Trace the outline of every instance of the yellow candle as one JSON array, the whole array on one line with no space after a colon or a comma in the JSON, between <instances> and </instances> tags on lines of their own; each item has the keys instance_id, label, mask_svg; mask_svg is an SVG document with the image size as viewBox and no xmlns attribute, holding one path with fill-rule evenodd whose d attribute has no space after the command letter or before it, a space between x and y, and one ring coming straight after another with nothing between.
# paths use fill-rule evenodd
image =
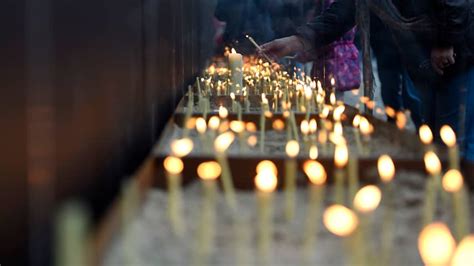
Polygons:
<instances>
[{"instance_id":1,"label":"yellow candle","mask_svg":"<svg viewBox=\"0 0 474 266\"><path fill-rule=\"evenodd\" d=\"M455 169L451 169L443 176L442 183L444 190L451 194L452 209L454 215L455 233L456 239L460 240L469 233L469 228L470 226L468 217L470 217L469 202L467 192L464 186L464 182L463 177L459 170Z\"/></svg>"},{"instance_id":2,"label":"yellow candle","mask_svg":"<svg viewBox=\"0 0 474 266\"><path fill-rule=\"evenodd\" d=\"M323 165L316 161L307 161L304 165L304 171L308 178L311 184L309 188L309 205L305 225L303 254L307 264L311 264L312 258L315 252L314 248L316 240L316 236L318 231L318 221L321 215L322 202L325 192L325 184L327 179L327 175Z\"/></svg>"},{"instance_id":3,"label":"yellow candle","mask_svg":"<svg viewBox=\"0 0 474 266\"><path fill-rule=\"evenodd\" d=\"M297 173L297 163L296 158L299 153L300 149L298 142L293 140L286 143L286 153L288 158L285 162L285 200L286 198L285 205L285 216L288 221L292 220L294 216L295 200L296 187Z\"/></svg>"},{"instance_id":4,"label":"yellow candle","mask_svg":"<svg viewBox=\"0 0 474 266\"><path fill-rule=\"evenodd\" d=\"M433 221L436 208L437 195L440 185L441 163L438 157L435 153L430 151L425 154L424 159L426 169L430 176L426 183L425 196L424 205L425 203L423 214L423 225L427 225Z\"/></svg>"},{"instance_id":5,"label":"yellow candle","mask_svg":"<svg viewBox=\"0 0 474 266\"><path fill-rule=\"evenodd\" d=\"M418 247L420 255L425 265L448 265L452 257L455 250L456 244L454 239L449 229L445 224L437 222L438 223L431 223L424 228L420 234L418 240Z\"/></svg>"},{"instance_id":6,"label":"yellow candle","mask_svg":"<svg viewBox=\"0 0 474 266\"><path fill-rule=\"evenodd\" d=\"M449 159L450 169L460 169L459 148L457 144L456 136L454 130L449 126L446 125L442 127L440 131L440 135L443 141L449 148Z\"/></svg>"},{"instance_id":7,"label":"yellow candle","mask_svg":"<svg viewBox=\"0 0 474 266\"><path fill-rule=\"evenodd\" d=\"M181 174L184 168L182 160L176 157L167 157L163 164L167 174L168 188L168 214L171 225L174 233L178 235L182 235L184 230L184 224L182 218L182 196L181 185L182 179Z\"/></svg>"},{"instance_id":8,"label":"yellow candle","mask_svg":"<svg viewBox=\"0 0 474 266\"><path fill-rule=\"evenodd\" d=\"M272 194L275 190L277 186L277 177L270 171L263 171L262 173L258 174L255 179L255 184L257 189L258 211L258 237L257 241L258 249L258 254L257 258L261 261L258 262L259 265L270 265L272 234L273 231L272 226L273 215L272 206Z\"/></svg>"},{"instance_id":9,"label":"yellow candle","mask_svg":"<svg viewBox=\"0 0 474 266\"><path fill-rule=\"evenodd\" d=\"M228 204L232 211L236 211L237 207L237 203L236 199L235 192L231 170L228 161L226 153L227 150L233 142L235 138L234 134L231 132L227 132L222 134L217 137L214 143L214 149L216 153L216 158L221 166L222 170L222 174L221 178L226 200Z\"/></svg>"},{"instance_id":10,"label":"yellow candle","mask_svg":"<svg viewBox=\"0 0 474 266\"><path fill-rule=\"evenodd\" d=\"M345 172L345 168L348 162L348 155L349 157L347 146L344 144L336 145L334 161L336 166L334 175L335 183L335 202L342 205L344 202L344 186Z\"/></svg>"},{"instance_id":11,"label":"yellow candle","mask_svg":"<svg viewBox=\"0 0 474 266\"><path fill-rule=\"evenodd\" d=\"M231 89L234 94L237 90L237 88L243 88L243 70L242 72L243 64L243 56L235 51L235 49L232 49L232 51L229 55L229 64L231 72L231 80L233 85Z\"/></svg>"}]
</instances>

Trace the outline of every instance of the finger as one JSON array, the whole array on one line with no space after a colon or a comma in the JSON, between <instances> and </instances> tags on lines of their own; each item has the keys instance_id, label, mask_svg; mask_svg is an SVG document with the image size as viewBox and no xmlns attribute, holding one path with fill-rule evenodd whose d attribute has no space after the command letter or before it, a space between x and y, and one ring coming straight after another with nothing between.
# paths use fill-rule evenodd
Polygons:
<instances>
[{"instance_id":1,"label":"finger","mask_svg":"<svg viewBox=\"0 0 474 266\"><path fill-rule=\"evenodd\" d=\"M455 60L454 55L450 55L450 57L449 55L447 59L449 63L451 65L455 64Z\"/></svg>"},{"instance_id":2,"label":"finger","mask_svg":"<svg viewBox=\"0 0 474 266\"><path fill-rule=\"evenodd\" d=\"M440 75L444 75L444 73L443 69L439 67L437 63L433 62L432 61L432 66L436 73Z\"/></svg>"}]
</instances>

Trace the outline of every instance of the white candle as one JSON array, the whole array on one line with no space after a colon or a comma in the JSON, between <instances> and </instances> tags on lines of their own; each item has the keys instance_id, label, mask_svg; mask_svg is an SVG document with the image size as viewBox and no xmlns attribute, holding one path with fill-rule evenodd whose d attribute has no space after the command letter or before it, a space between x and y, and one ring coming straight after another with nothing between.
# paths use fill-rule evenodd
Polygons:
<instances>
[{"instance_id":1,"label":"white candle","mask_svg":"<svg viewBox=\"0 0 474 266\"><path fill-rule=\"evenodd\" d=\"M455 133L451 127L446 125L442 127L440 131L440 135L443 141L449 148L449 155L450 169L460 169L459 148L457 144L457 141Z\"/></svg>"},{"instance_id":2,"label":"white candle","mask_svg":"<svg viewBox=\"0 0 474 266\"><path fill-rule=\"evenodd\" d=\"M221 177L224 191L226 200L231 210L235 212L237 208L237 201L236 199L231 170L228 161L226 153L227 150L235 139L235 135L231 132L227 132L222 134L217 137L214 143L214 148L216 152L216 158L221 166L222 170L222 175Z\"/></svg>"},{"instance_id":3,"label":"white candle","mask_svg":"<svg viewBox=\"0 0 474 266\"><path fill-rule=\"evenodd\" d=\"M242 72L243 64L243 56L235 51L235 49L232 49L232 51L229 55L229 64L231 72L232 90L235 93L237 90L237 88L243 88L243 70Z\"/></svg>"},{"instance_id":4,"label":"white candle","mask_svg":"<svg viewBox=\"0 0 474 266\"><path fill-rule=\"evenodd\" d=\"M440 185L441 163L438 157L435 153L430 151L426 153L424 157L424 161L426 169L430 176L426 183L424 206L423 217L423 226L427 225L433 221L437 204L437 196Z\"/></svg>"},{"instance_id":5,"label":"white candle","mask_svg":"<svg viewBox=\"0 0 474 266\"><path fill-rule=\"evenodd\" d=\"M285 205L285 216L288 221L292 220L294 216L295 202L296 185L297 177L297 162L295 158L299 154L300 148L298 142L293 140L286 143L286 153L288 158L285 162L285 200L286 198Z\"/></svg>"},{"instance_id":6,"label":"white candle","mask_svg":"<svg viewBox=\"0 0 474 266\"><path fill-rule=\"evenodd\" d=\"M335 165L334 180L335 178L335 203L343 205L344 203L344 186L345 172L345 168L348 162L348 147L344 144L340 144L336 146L334 159Z\"/></svg>"},{"instance_id":7,"label":"white candle","mask_svg":"<svg viewBox=\"0 0 474 266\"><path fill-rule=\"evenodd\" d=\"M173 230L176 235L182 235L184 230L184 226L182 216L182 195L181 186L182 178L181 174L184 168L182 160L176 157L168 157L164 160L163 164L167 174L168 186L168 214L171 225Z\"/></svg>"},{"instance_id":8,"label":"white candle","mask_svg":"<svg viewBox=\"0 0 474 266\"><path fill-rule=\"evenodd\" d=\"M468 194L464 186L464 180L462 175L460 171L456 169L451 169L444 175L442 181L442 185L445 191L451 194L452 208L454 216L455 235L457 240L460 240L469 233L470 224L469 221L470 214L469 205Z\"/></svg>"}]
</instances>

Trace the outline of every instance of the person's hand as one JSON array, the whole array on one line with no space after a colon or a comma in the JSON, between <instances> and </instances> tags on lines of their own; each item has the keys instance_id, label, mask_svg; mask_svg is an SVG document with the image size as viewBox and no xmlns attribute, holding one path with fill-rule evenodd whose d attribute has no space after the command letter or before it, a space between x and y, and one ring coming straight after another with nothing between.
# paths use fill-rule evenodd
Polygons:
<instances>
[{"instance_id":1,"label":"person's hand","mask_svg":"<svg viewBox=\"0 0 474 266\"><path fill-rule=\"evenodd\" d=\"M304 46L301 40L296 36L291 36L289 37L281 38L262 45L261 48L262 48L259 52L263 53L275 58L281 58L289 55L293 55L304 50Z\"/></svg>"},{"instance_id":2,"label":"person's hand","mask_svg":"<svg viewBox=\"0 0 474 266\"><path fill-rule=\"evenodd\" d=\"M455 64L455 55L453 47L448 47L450 48L433 48L431 52L431 62L434 69L438 74L443 75L444 75L444 69L454 64Z\"/></svg>"}]
</instances>

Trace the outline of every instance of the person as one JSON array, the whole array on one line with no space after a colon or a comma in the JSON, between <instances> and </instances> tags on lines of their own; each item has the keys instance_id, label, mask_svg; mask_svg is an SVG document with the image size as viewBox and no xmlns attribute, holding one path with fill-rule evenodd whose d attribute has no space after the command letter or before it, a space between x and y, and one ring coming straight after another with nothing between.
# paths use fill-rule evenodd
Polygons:
<instances>
[{"instance_id":1,"label":"person","mask_svg":"<svg viewBox=\"0 0 474 266\"><path fill-rule=\"evenodd\" d=\"M472 1L456 0L380 0L368 2L371 10L389 28L401 57L402 62L410 77L415 90L419 93L421 100L421 111L422 123L426 123L433 129L436 139L439 140L439 129L444 125L450 125L457 133L466 158L472 158L474 154L474 133L472 127L473 108L464 108L468 111L462 112L463 108L474 104L466 101L474 89L472 81L474 73L474 36L473 7ZM309 23L298 28L296 34L269 42L262 46L262 52L279 57L319 48L333 41L341 36L356 24L355 13L355 0L337 0L322 15L314 17ZM465 115L465 119L459 119Z\"/></svg>"}]
</instances>

